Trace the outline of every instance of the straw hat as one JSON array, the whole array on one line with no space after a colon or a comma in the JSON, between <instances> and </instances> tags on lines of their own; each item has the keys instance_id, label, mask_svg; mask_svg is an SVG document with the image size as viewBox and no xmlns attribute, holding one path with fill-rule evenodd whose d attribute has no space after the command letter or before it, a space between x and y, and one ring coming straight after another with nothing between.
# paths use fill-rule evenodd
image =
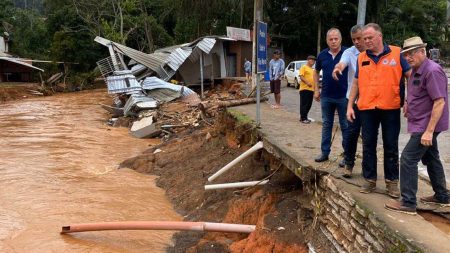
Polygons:
<instances>
[{"instance_id":1,"label":"straw hat","mask_svg":"<svg viewBox=\"0 0 450 253\"><path fill-rule=\"evenodd\" d=\"M425 47L427 46L427 43L423 43L422 39L420 37L416 36L414 37L409 38L405 40L404 41L403 48L401 52L402 53L418 48Z\"/></svg>"}]
</instances>

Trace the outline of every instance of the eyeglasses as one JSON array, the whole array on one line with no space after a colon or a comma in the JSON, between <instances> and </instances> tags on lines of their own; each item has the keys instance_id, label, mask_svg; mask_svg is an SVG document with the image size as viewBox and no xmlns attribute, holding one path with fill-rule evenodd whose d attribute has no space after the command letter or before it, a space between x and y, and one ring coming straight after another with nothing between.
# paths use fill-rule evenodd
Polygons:
<instances>
[{"instance_id":1,"label":"eyeglasses","mask_svg":"<svg viewBox=\"0 0 450 253\"><path fill-rule=\"evenodd\" d=\"M405 52L402 54L405 58L414 56L415 54L421 50L421 48L416 48L418 49L415 49Z\"/></svg>"}]
</instances>

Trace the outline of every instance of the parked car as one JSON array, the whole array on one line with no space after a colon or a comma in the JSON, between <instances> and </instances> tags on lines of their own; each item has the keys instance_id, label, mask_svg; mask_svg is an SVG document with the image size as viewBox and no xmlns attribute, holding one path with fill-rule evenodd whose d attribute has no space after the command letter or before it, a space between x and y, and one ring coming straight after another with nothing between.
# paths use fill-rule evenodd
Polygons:
<instances>
[{"instance_id":1,"label":"parked car","mask_svg":"<svg viewBox=\"0 0 450 253\"><path fill-rule=\"evenodd\" d=\"M287 86L290 87L291 85L297 89L299 88L300 80L299 76L298 76L300 68L307 63L307 60L300 60L296 61L293 61L289 63L285 70L285 74L284 76L287 82ZM322 78L322 70L320 73L319 81L319 85L321 84Z\"/></svg>"},{"instance_id":2,"label":"parked car","mask_svg":"<svg viewBox=\"0 0 450 253\"><path fill-rule=\"evenodd\" d=\"M285 70L285 78L287 82L287 85L288 87L292 85L297 89L298 89L300 81L298 76L299 70L301 67L307 63L307 60L299 60L297 61L293 61L289 63Z\"/></svg>"}]
</instances>

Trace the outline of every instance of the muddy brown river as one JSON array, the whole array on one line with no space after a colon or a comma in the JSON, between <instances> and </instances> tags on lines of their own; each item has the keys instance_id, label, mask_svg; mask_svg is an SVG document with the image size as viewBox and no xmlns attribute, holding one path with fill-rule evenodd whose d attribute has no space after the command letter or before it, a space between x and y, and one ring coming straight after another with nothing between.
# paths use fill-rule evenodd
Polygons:
<instances>
[{"instance_id":1,"label":"muddy brown river","mask_svg":"<svg viewBox=\"0 0 450 253\"><path fill-rule=\"evenodd\" d=\"M165 247L172 242L170 238L173 232L167 231L113 231L91 232L63 235L59 233L63 225L73 223L138 220L178 220L182 219L174 212L162 189L155 187L155 178L126 169L117 169L119 163L125 159L139 154L150 145L150 141L133 138L125 128L112 128L105 124L105 113L97 104L110 102L105 90L99 90L16 101L0 104L0 252L163 252Z\"/></svg>"}]
</instances>

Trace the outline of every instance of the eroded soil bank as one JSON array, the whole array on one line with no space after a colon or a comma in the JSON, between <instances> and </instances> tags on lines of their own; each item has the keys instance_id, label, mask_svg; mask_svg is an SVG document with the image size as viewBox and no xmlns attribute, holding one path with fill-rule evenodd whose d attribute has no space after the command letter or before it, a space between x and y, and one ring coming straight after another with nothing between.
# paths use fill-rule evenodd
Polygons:
<instances>
[{"instance_id":1,"label":"eroded soil bank","mask_svg":"<svg viewBox=\"0 0 450 253\"><path fill-rule=\"evenodd\" d=\"M0 102L10 101L14 100L30 98L38 96L36 94L32 94L39 90L40 86L38 84L34 83L0 83Z\"/></svg>"},{"instance_id":2,"label":"eroded soil bank","mask_svg":"<svg viewBox=\"0 0 450 253\"><path fill-rule=\"evenodd\" d=\"M174 235L175 242L173 247L168 248L168 252L308 252L306 242L313 240L317 252L328 252L330 248L323 239L310 237L317 228L308 194L304 193L301 181L268 153L261 151L249 157L221 176L214 183L221 183L260 180L272 175L268 184L247 189L230 189L206 191L203 189L208 177L249 148L258 139L252 125L236 123L236 119L223 112L213 127L192 130L165 143L150 148L141 155L123 162L120 166L130 168L140 172L158 175L157 185L163 188L179 213L183 215L185 221L200 221L248 224L257 224L257 230L251 234L180 232Z\"/></svg>"}]
</instances>

